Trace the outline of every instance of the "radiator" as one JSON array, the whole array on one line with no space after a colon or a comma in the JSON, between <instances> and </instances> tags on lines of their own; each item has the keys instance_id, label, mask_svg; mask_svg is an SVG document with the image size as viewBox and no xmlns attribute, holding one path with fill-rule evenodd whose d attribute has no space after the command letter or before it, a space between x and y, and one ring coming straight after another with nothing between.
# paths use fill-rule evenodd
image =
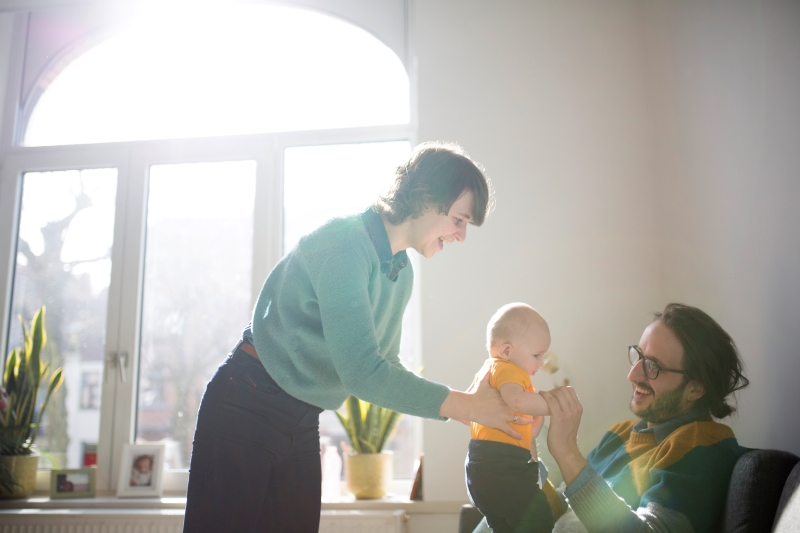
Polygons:
<instances>
[{"instance_id":1,"label":"radiator","mask_svg":"<svg viewBox=\"0 0 800 533\"><path fill-rule=\"evenodd\" d=\"M322 511L319 533L406 533L407 513L402 510L370 511L344 510L340 511Z\"/></svg>"},{"instance_id":2,"label":"radiator","mask_svg":"<svg viewBox=\"0 0 800 533\"><path fill-rule=\"evenodd\" d=\"M182 533L183 509L156 510L140 509L127 510L111 509L25 509L0 511L0 533ZM322 510L320 533L406 533L407 514L402 510L368 511L344 510L340 511Z\"/></svg>"}]
</instances>

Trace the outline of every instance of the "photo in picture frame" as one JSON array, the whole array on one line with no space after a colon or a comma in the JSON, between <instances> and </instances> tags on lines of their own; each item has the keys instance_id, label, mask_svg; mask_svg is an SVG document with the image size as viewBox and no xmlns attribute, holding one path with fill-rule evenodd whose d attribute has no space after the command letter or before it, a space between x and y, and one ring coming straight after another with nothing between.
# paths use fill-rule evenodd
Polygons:
<instances>
[{"instance_id":1,"label":"photo in picture frame","mask_svg":"<svg viewBox=\"0 0 800 533\"><path fill-rule=\"evenodd\" d=\"M163 484L163 470L165 446L161 444L126 444L123 450L120 464L117 497L161 497Z\"/></svg>"},{"instance_id":2,"label":"photo in picture frame","mask_svg":"<svg viewBox=\"0 0 800 533\"><path fill-rule=\"evenodd\" d=\"M95 497L95 468L82 468L75 469L51 470L50 499L82 498L91 498Z\"/></svg>"}]
</instances>

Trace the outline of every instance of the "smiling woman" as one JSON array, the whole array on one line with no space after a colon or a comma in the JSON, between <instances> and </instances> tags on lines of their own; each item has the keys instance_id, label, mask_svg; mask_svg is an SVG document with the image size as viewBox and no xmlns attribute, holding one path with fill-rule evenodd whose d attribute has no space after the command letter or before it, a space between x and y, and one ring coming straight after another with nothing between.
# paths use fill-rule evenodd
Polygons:
<instances>
[{"instance_id":1,"label":"smiling woman","mask_svg":"<svg viewBox=\"0 0 800 533\"><path fill-rule=\"evenodd\" d=\"M301 238L274 268L265 281L243 336L208 384L199 409L192 451L184 533L199 533L224 530L317 531L319 526L321 475L319 449L319 415L325 409L337 409L350 395L398 412L431 419L454 418L474 421L510 432L506 422L514 415L495 392L481 385L483 395L461 393L415 375L402 365L399 356L403 314L410 298L414 278L406 248L430 258L442 249L442 241L465 240L466 223L482 224L491 205L491 187L481 168L457 145L434 142L420 144L397 169L388 193L361 213L331 220Z\"/></svg>"},{"instance_id":2,"label":"smiling woman","mask_svg":"<svg viewBox=\"0 0 800 533\"><path fill-rule=\"evenodd\" d=\"M176 12L142 13L128 29L104 40L67 65L38 98L31 99L26 106L32 110L24 137L24 145L37 146L193 137L398 124L409 122L409 81L402 62L392 50L364 30L333 17L301 9L263 5L238 5ZM54 78L51 71L43 82Z\"/></svg>"}]
</instances>

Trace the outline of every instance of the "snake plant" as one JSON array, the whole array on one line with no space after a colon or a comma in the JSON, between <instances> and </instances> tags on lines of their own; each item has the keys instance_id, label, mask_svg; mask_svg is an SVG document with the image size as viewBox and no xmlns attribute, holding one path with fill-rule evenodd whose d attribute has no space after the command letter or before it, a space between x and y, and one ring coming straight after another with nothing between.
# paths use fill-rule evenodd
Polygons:
<instances>
[{"instance_id":1,"label":"snake plant","mask_svg":"<svg viewBox=\"0 0 800 533\"><path fill-rule=\"evenodd\" d=\"M334 411L345 430L351 445L353 452L367 454L380 453L391 437L401 416L400 413L381 407L359 399L353 396L349 396L342 406L341 411Z\"/></svg>"},{"instance_id":2,"label":"snake plant","mask_svg":"<svg viewBox=\"0 0 800 533\"><path fill-rule=\"evenodd\" d=\"M28 329L23 318L19 317L22 326L24 338L24 347L14 348L7 357L3 374L3 385L0 389L0 456L30 455L40 427L45 410L52 393L60 387L63 381L62 368L56 369L48 379L50 363L41 361L41 352L46 344L45 317L45 308L43 305L35 314ZM5 468L0 468L0 486L8 490L15 485ZM36 403L43 383L47 383L41 404Z\"/></svg>"}]
</instances>

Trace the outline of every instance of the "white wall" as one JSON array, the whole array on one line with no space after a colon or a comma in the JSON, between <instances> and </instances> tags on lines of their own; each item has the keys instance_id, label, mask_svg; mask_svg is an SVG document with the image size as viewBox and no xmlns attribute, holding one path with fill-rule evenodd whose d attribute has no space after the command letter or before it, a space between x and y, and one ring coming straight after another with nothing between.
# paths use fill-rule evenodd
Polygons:
<instances>
[{"instance_id":1,"label":"white wall","mask_svg":"<svg viewBox=\"0 0 800 533\"><path fill-rule=\"evenodd\" d=\"M650 312L662 306L654 151L640 13L635 2L515 2L429 0L414 3L414 52L418 58L420 139L457 140L486 167L497 189L497 208L482 228L470 228L466 243L447 246L442 254L422 264L423 344L426 377L464 389L485 358L484 325L499 305L523 300L538 308L551 325L553 348L586 407L580 445L587 452L612 423L630 416L627 407L629 400L627 345L637 342ZM425 423L425 500L466 500L463 466L470 431L457 423Z\"/></svg>"},{"instance_id":2,"label":"white wall","mask_svg":"<svg viewBox=\"0 0 800 533\"><path fill-rule=\"evenodd\" d=\"M430 0L414 3L414 51L418 59L420 139L457 140L485 164L497 187L497 210L482 228L470 230L469 240L422 264L425 376L461 388L466 386L483 358L483 332L486 320L503 303L523 299L540 309L552 325L553 347L585 406L580 445L586 452L613 422L628 417L625 346L637 340L651 312L674 300L702 307L721 323L739 344L752 385L740 395L740 415L729 420L744 446L778 448L800 453L800 415L796 380L800 375L800 95L800 3L786 1L518 2ZM425 499L464 499L463 462L469 430L456 424L425 424Z\"/></svg>"},{"instance_id":3,"label":"white wall","mask_svg":"<svg viewBox=\"0 0 800 533\"><path fill-rule=\"evenodd\" d=\"M743 446L770 447L800 453L800 397L797 380L800 375L800 195L800 3L792 1L671 1L647 2L645 29L651 61L650 81L657 124L658 179L663 197L660 226L665 270L665 294L668 299L689 302L704 309L722 324L739 344L752 384L741 394L740 413L731 422Z\"/></svg>"}]
</instances>

